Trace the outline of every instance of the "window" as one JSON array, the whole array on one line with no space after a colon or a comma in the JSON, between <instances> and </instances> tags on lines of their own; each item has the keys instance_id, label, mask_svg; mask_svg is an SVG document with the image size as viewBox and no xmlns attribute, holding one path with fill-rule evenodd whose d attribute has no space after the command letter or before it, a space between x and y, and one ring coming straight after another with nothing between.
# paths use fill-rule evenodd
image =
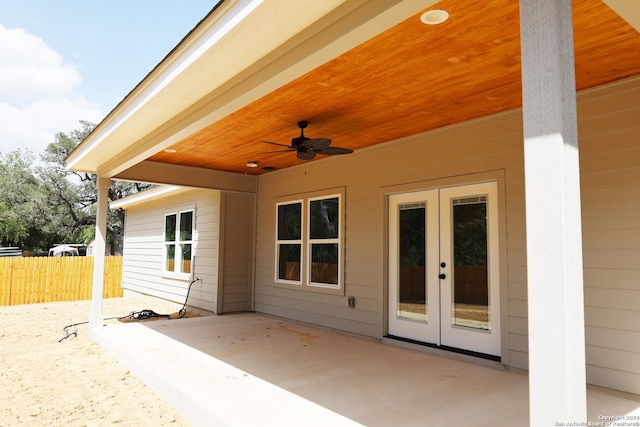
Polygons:
<instances>
[{"instance_id":1,"label":"window","mask_svg":"<svg viewBox=\"0 0 640 427\"><path fill-rule=\"evenodd\" d=\"M308 250L310 261L309 281L312 285L338 287L339 283L338 279L339 265L339 197L334 197L309 200L309 229Z\"/></svg>"},{"instance_id":2,"label":"window","mask_svg":"<svg viewBox=\"0 0 640 427\"><path fill-rule=\"evenodd\" d=\"M300 284L301 282L301 264L302 242L302 201L283 204L278 204L277 209L277 280Z\"/></svg>"},{"instance_id":3,"label":"window","mask_svg":"<svg viewBox=\"0 0 640 427\"><path fill-rule=\"evenodd\" d=\"M164 235L164 271L169 273L186 274L191 274L193 247L193 210L189 210L165 215Z\"/></svg>"},{"instance_id":4,"label":"window","mask_svg":"<svg viewBox=\"0 0 640 427\"><path fill-rule=\"evenodd\" d=\"M342 292L343 236L342 202L343 191L338 194L330 194L324 195L310 194L300 200L277 203L276 275L275 279L276 283L299 285L307 290L328 291L332 293L336 290Z\"/></svg>"}]
</instances>

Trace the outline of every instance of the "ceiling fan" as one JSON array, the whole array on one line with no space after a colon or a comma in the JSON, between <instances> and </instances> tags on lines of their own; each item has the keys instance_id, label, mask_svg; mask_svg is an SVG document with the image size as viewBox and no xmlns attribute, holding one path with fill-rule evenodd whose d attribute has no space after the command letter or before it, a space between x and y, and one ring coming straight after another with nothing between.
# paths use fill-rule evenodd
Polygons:
<instances>
[{"instance_id":1,"label":"ceiling fan","mask_svg":"<svg viewBox=\"0 0 640 427\"><path fill-rule=\"evenodd\" d=\"M317 154L328 155L333 155L348 154L353 152L353 150L346 148L330 146L331 142L331 139L325 138L309 138L304 135L304 129L308 126L308 122L304 121L297 122L297 124L301 131L301 133L299 137L292 138L291 145L287 145L268 141L262 141L262 142L273 145L284 147L288 149L261 153L262 154L268 154L284 152L297 152L297 157L302 160L312 160Z\"/></svg>"}]
</instances>

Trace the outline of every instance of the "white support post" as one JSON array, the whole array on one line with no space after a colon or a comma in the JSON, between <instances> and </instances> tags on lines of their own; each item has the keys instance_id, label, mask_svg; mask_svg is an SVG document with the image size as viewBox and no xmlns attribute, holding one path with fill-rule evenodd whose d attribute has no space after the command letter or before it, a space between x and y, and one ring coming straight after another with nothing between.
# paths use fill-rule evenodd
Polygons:
<instances>
[{"instance_id":1,"label":"white support post","mask_svg":"<svg viewBox=\"0 0 640 427\"><path fill-rule=\"evenodd\" d=\"M525 172L528 298L530 425L539 426L570 422L586 422L586 396L584 307L582 261L579 154L578 147L572 17L572 2L564 0L520 0Z\"/></svg>"},{"instance_id":2,"label":"white support post","mask_svg":"<svg viewBox=\"0 0 640 427\"><path fill-rule=\"evenodd\" d=\"M108 178L97 176L97 187L98 191L97 198L96 227L94 245L94 263L93 276L92 299L91 312L89 322L91 329L103 326L103 301L104 279L105 263L106 241L108 206L108 192L112 181Z\"/></svg>"}]
</instances>

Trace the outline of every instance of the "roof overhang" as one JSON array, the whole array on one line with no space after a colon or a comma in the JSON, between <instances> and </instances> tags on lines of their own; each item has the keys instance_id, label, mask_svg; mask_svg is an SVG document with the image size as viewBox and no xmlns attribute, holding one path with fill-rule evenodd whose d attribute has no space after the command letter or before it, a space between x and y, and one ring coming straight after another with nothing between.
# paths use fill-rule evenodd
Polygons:
<instances>
[{"instance_id":1,"label":"roof overhang","mask_svg":"<svg viewBox=\"0 0 640 427\"><path fill-rule=\"evenodd\" d=\"M520 52L518 2L511 0L494 0L484 8L465 0L226 0L220 3L96 128L67 158L68 168L112 178L168 184L201 186L236 191L255 191L257 175L303 163L290 153L265 155L262 139L285 144L298 135L297 120L310 120L307 135L332 137L337 145L359 150L368 146L404 138L453 124L518 108L521 104ZM640 74L640 35L636 29L639 3L635 0L604 0L611 8L601 1L573 0L577 90L583 90ZM427 26L419 21L423 11L439 8L450 11L450 19L440 26ZM262 167L246 168L255 159Z\"/></svg>"},{"instance_id":2,"label":"roof overhang","mask_svg":"<svg viewBox=\"0 0 640 427\"><path fill-rule=\"evenodd\" d=\"M223 2L206 18L111 112L67 159L68 169L110 176L114 176L197 131L219 118L226 116L296 78L345 52L436 2L432 0L329 0L317 1L283 0L228 0Z\"/></svg>"}]
</instances>

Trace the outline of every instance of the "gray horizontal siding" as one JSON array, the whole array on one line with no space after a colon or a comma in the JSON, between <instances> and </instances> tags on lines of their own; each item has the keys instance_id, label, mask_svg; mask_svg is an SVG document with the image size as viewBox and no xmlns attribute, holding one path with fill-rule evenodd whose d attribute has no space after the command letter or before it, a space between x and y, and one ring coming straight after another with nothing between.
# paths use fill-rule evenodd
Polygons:
<instances>
[{"instance_id":1,"label":"gray horizontal siding","mask_svg":"<svg viewBox=\"0 0 640 427\"><path fill-rule=\"evenodd\" d=\"M224 213L223 218L224 235L223 242L223 249L221 258L223 265L221 287L222 300L221 311L224 313L251 310L251 282L253 250L254 195L235 193L225 193L223 200Z\"/></svg>"},{"instance_id":2,"label":"gray horizontal siding","mask_svg":"<svg viewBox=\"0 0 640 427\"><path fill-rule=\"evenodd\" d=\"M640 84L631 82L616 86L617 91L598 90L585 94L578 105L581 158L583 222L583 246L584 268L587 377L589 382L640 394L640 175L640 104Z\"/></svg>"},{"instance_id":3,"label":"gray horizontal siding","mask_svg":"<svg viewBox=\"0 0 640 427\"><path fill-rule=\"evenodd\" d=\"M219 225L218 221L220 192L212 190L192 190L178 195L131 206L127 211L123 255L123 287L128 290L172 301L180 304L184 303L187 293L189 282L162 276L164 215L171 210L184 207L195 206L195 227L196 231L194 275L202 280L193 284L189 297L188 304L206 310L215 311L218 285L218 247Z\"/></svg>"},{"instance_id":4,"label":"gray horizontal siding","mask_svg":"<svg viewBox=\"0 0 640 427\"><path fill-rule=\"evenodd\" d=\"M361 150L348 156L337 156L260 176L257 215L255 273L255 308L259 311L380 338L385 329L385 216L384 189L421 182L428 187L430 180L500 170L504 177L505 236L506 276L503 288L506 293L504 336L508 350L503 359L512 366L524 369L528 367L525 203L521 111L514 111ZM639 350L636 344L625 345L621 342L637 342L640 330L640 241L640 134L640 78L579 94L578 116L582 178L585 302L588 382L640 394ZM346 188L345 297L284 288L274 285L275 202L276 198L342 186ZM348 295L356 296L356 308L347 308L345 300Z\"/></svg>"}]
</instances>

